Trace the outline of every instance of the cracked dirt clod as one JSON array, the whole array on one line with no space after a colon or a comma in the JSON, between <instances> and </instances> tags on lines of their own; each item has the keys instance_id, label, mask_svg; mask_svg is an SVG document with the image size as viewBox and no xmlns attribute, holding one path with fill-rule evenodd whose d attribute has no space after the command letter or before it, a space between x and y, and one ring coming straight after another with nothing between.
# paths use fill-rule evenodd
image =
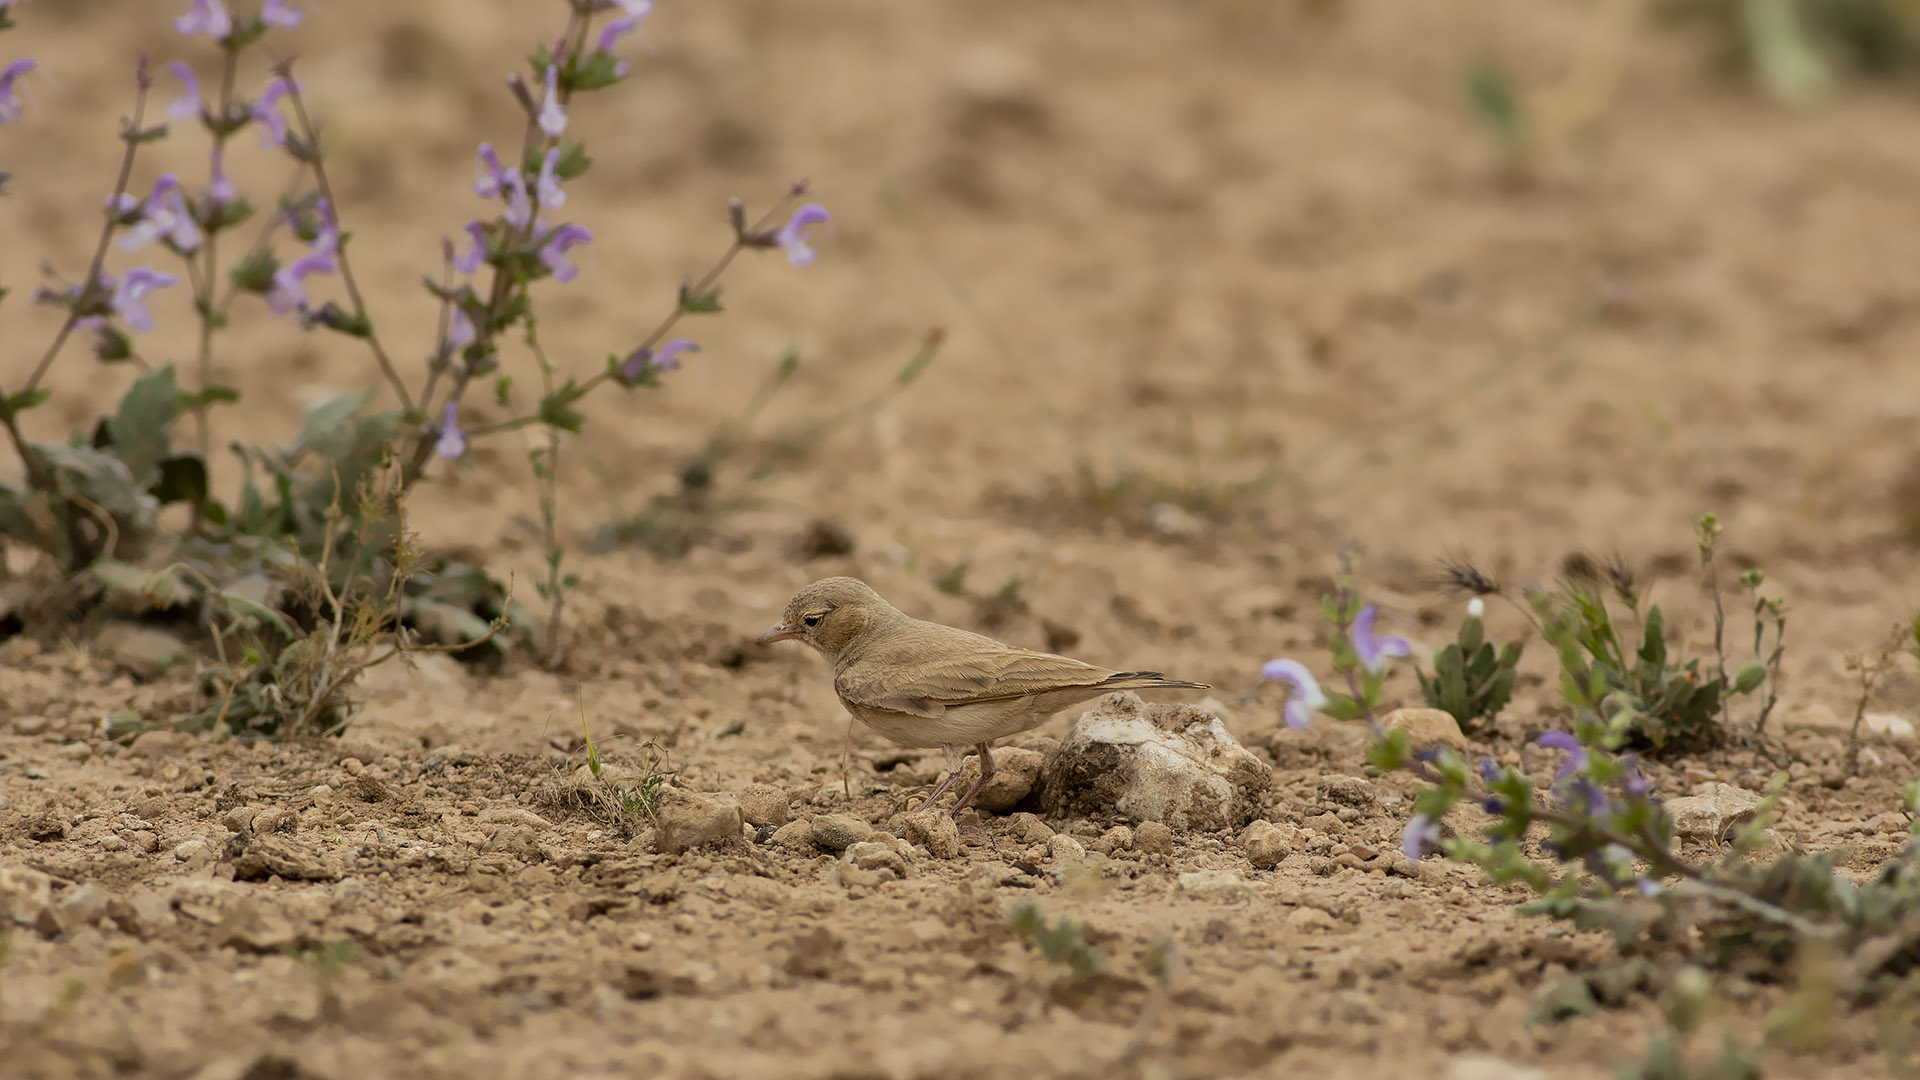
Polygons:
<instances>
[{"instance_id":1,"label":"cracked dirt clod","mask_svg":"<svg viewBox=\"0 0 1920 1080\"><path fill-rule=\"evenodd\" d=\"M1157 821L1172 828L1211 831L1241 827L1254 816L1271 781L1270 767L1236 741L1216 716L1192 705L1149 705L1137 695L1127 691L1103 698L1078 719L1044 770L1043 809L1048 817L1126 818L1135 821Z\"/></svg>"}]
</instances>

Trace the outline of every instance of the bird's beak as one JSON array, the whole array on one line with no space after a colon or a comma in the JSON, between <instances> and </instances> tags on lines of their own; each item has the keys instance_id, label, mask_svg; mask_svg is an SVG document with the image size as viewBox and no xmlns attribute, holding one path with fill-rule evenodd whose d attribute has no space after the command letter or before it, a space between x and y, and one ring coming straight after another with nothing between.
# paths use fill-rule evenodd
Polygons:
<instances>
[{"instance_id":1,"label":"bird's beak","mask_svg":"<svg viewBox=\"0 0 1920 1080\"><path fill-rule=\"evenodd\" d=\"M776 623L757 639L758 644L765 645L780 641L796 639L802 635L799 630L786 627L784 623Z\"/></svg>"}]
</instances>

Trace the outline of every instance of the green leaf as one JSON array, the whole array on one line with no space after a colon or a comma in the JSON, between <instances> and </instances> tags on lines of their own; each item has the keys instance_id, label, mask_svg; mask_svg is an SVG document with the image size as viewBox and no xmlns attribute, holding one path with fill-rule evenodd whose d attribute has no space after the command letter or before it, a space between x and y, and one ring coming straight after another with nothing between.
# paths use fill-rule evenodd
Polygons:
<instances>
[{"instance_id":1,"label":"green leaf","mask_svg":"<svg viewBox=\"0 0 1920 1080\"><path fill-rule=\"evenodd\" d=\"M131 340L126 334L111 324L104 324L97 330L93 352L96 358L104 363L115 363L125 361L131 358L133 354Z\"/></svg>"},{"instance_id":2,"label":"green leaf","mask_svg":"<svg viewBox=\"0 0 1920 1080\"><path fill-rule=\"evenodd\" d=\"M495 379L495 397L497 405L503 409L510 409L510 393L513 380L511 375L502 374Z\"/></svg>"},{"instance_id":3,"label":"green leaf","mask_svg":"<svg viewBox=\"0 0 1920 1080\"><path fill-rule=\"evenodd\" d=\"M1495 139L1506 152L1515 153L1522 148L1525 135L1525 118L1521 99L1506 71L1493 62L1483 60L1472 65L1465 74L1463 82L1468 105L1473 116Z\"/></svg>"},{"instance_id":4,"label":"green leaf","mask_svg":"<svg viewBox=\"0 0 1920 1080\"><path fill-rule=\"evenodd\" d=\"M556 166L556 173L562 180L571 180L585 173L591 167L592 159L586 154L584 141L568 140L560 143L560 156ZM539 163L535 163L532 173L539 173Z\"/></svg>"},{"instance_id":5,"label":"green leaf","mask_svg":"<svg viewBox=\"0 0 1920 1080\"><path fill-rule=\"evenodd\" d=\"M149 492L164 505L180 502L195 503L205 498L208 492L208 471L204 461L196 454L178 454L165 457L159 464L159 477L149 488Z\"/></svg>"},{"instance_id":6,"label":"green leaf","mask_svg":"<svg viewBox=\"0 0 1920 1080\"><path fill-rule=\"evenodd\" d=\"M272 289L274 276L280 267L277 259L271 251L261 251L243 259L228 272L233 283L244 291L263 294Z\"/></svg>"},{"instance_id":7,"label":"green leaf","mask_svg":"<svg viewBox=\"0 0 1920 1080\"><path fill-rule=\"evenodd\" d=\"M0 536L7 536L35 546L43 546L41 536L28 509L26 500L20 492L5 484L0 484Z\"/></svg>"},{"instance_id":8,"label":"green leaf","mask_svg":"<svg viewBox=\"0 0 1920 1080\"><path fill-rule=\"evenodd\" d=\"M235 388L216 384L208 386L197 392L181 392L178 398L178 408L183 412L222 403L234 403L240 400L240 392Z\"/></svg>"},{"instance_id":9,"label":"green leaf","mask_svg":"<svg viewBox=\"0 0 1920 1080\"><path fill-rule=\"evenodd\" d=\"M42 388L19 391L0 399L0 416L13 416L25 410L39 406L49 399L52 391Z\"/></svg>"},{"instance_id":10,"label":"green leaf","mask_svg":"<svg viewBox=\"0 0 1920 1080\"><path fill-rule=\"evenodd\" d=\"M336 457L345 451L354 433L356 415L372 395L371 389L362 389L339 396L312 408L306 414L300 434L289 451L292 456L305 451L312 451L328 457Z\"/></svg>"},{"instance_id":11,"label":"green leaf","mask_svg":"<svg viewBox=\"0 0 1920 1080\"><path fill-rule=\"evenodd\" d=\"M168 455L172 423L178 415L179 392L172 365L168 364L142 375L129 387L114 415L107 420L109 441L105 448L127 466L137 484L147 488L159 477L160 461Z\"/></svg>"},{"instance_id":12,"label":"green leaf","mask_svg":"<svg viewBox=\"0 0 1920 1080\"><path fill-rule=\"evenodd\" d=\"M1831 72L1801 23L1800 12L1803 8L1793 0L1742 0L1741 11L1752 63L1762 83L1770 93L1788 104L1800 105L1809 104L1826 93L1832 82Z\"/></svg>"},{"instance_id":13,"label":"green leaf","mask_svg":"<svg viewBox=\"0 0 1920 1080\"><path fill-rule=\"evenodd\" d=\"M691 290L690 284L682 282L679 292L679 304L682 311L689 314L701 314L716 313L723 310L720 300L720 287L716 286L704 292L696 293Z\"/></svg>"},{"instance_id":14,"label":"green leaf","mask_svg":"<svg viewBox=\"0 0 1920 1080\"><path fill-rule=\"evenodd\" d=\"M571 378L562 387L543 397L539 404L538 415L542 423L575 434L580 434L585 419L584 414L571 407L586 394Z\"/></svg>"}]
</instances>

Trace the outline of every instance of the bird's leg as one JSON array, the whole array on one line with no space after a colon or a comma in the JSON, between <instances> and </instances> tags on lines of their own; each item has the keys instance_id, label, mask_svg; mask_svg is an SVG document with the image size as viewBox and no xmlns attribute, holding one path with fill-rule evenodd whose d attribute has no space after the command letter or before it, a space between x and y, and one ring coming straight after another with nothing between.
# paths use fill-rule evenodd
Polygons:
<instances>
[{"instance_id":1,"label":"bird's leg","mask_svg":"<svg viewBox=\"0 0 1920 1080\"><path fill-rule=\"evenodd\" d=\"M956 817L966 808L971 801L994 775L994 767L987 742L976 744L976 749L980 763L980 775L973 785L958 799L951 813Z\"/></svg>"},{"instance_id":2,"label":"bird's leg","mask_svg":"<svg viewBox=\"0 0 1920 1080\"><path fill-rule=\"evenodd\" d=\"M922 810L932 806L942 794L951 787L961 774L961 769L956 767L950 771L947 776L920 805L918 809Z\"/></svg>"}]
</instances>

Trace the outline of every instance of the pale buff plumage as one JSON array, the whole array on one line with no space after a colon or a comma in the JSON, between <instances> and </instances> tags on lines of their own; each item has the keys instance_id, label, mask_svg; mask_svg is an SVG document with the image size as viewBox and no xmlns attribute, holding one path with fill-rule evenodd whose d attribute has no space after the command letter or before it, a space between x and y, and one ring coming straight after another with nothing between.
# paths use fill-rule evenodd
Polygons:
<instances>
[{"instance_id":1,"label":"pale buff plumage","mask_svg":"<svg viewBox=\"0 0 1920 1080\"><path fill-rule=\"evenodd\" d=\"M1162 688L1208 689L1208 684L1168 679L1158 672L1116 671L1058 655L1019 648L971 632L906 616L859 579L833 576L807 585L791 599L780 621L759 638L760 644L799 639L821 652L833 667L835 691L850 714L895 744L913 747L976 748L982 768L979 780L955 803L954 814L965 807L994 773L988 746L993 740L1035 728L1061 710L1114 691ZM959 775L956 769L928 798L930 805Z\"/></svg>"}]
</instances>

